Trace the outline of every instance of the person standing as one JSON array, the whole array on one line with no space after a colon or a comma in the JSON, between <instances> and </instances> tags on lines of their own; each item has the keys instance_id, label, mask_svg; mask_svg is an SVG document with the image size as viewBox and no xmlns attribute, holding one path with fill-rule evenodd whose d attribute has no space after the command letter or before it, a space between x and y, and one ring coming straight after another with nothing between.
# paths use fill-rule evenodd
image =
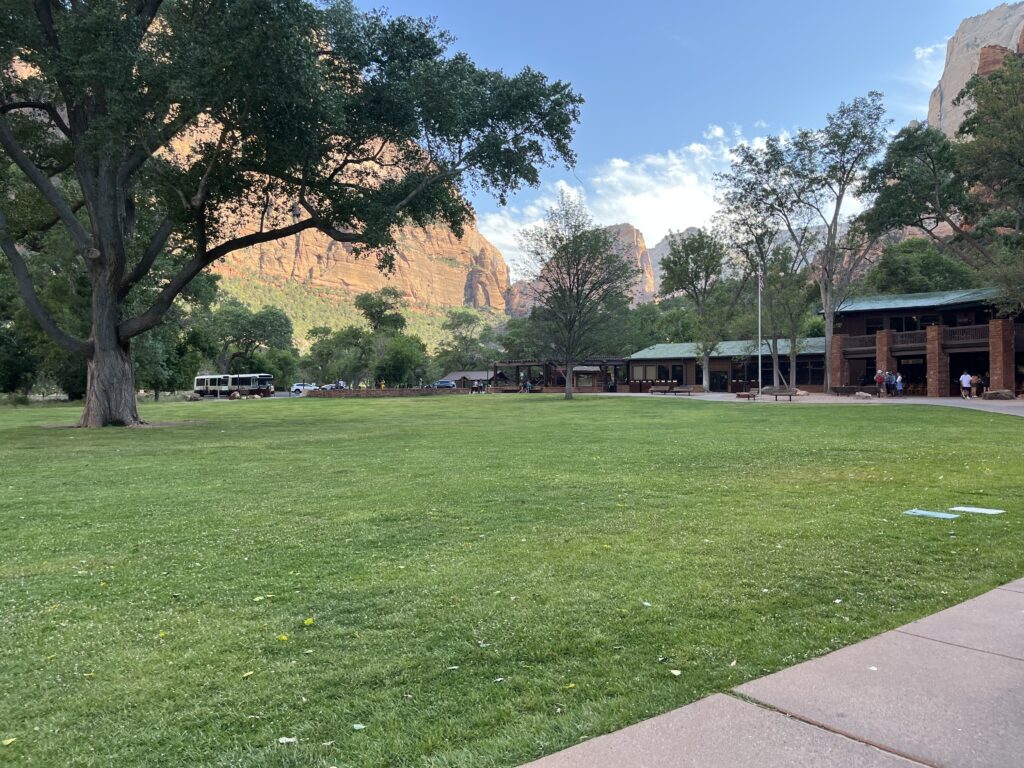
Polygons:
<instances>
[{"instance_id":1,"label":"person standing","mask_svg":"<svg viewBox=\"0 0 1024 768\"><path fill-rule=\"evenodd\" d=\"M874 379L876 386L876 392L878 397L882 397L884 393L885 377L883 371L879 369L876 373Z\"/></svg>"},{"instance_id":2,"label":"person standing","mask_svg":"<svg viewBox=\"0 0 1024 768\"><path fill-rule=\"evenodd\" d=\"M971 390L971 375L965 370L959 379L961 391L961 397L964 399L969 399Z\"/></svg>"},{"instance_id":3,"label":"person standing","mask_svg":"<svg viewBox=\"0 0 1024 768\"><path fill-rule=\"evenodd\" d=\"M896 377L896 381L897 397L903 397L904 385L903 378L901 373L897 373Z\"/></svg>"}]
</instances>

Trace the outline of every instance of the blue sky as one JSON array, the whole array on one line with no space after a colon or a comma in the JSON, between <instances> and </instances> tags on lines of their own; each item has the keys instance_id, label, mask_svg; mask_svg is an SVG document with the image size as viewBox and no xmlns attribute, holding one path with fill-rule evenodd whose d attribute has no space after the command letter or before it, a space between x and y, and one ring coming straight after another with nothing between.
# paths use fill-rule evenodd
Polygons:
<instances>
[{"instance_id":1,"label":"blue sky","mask_svg":"<svg viewBox=\"0 0 1024 768\"><path fill-rule=\"evenodd\" d=\"M926 116L928 98L941 73L946 43L962 19L994 8L994 0L782 0L772 3L738 0L711 2L643 0L621 3L567 0L493 2L489 0L391 0L385 5L393 15L431 16L457 37L453 49L465 51L480 66L514 72L527 65L570 83L587 99L574 145L579 158L575 170L546 169L540 189L524 189L503 209L487 196L474 196L481 231L514 262L516 257L515 232L536 220L564 184L582 192L599 224L630 222L638 227L652 246L670 230L705 224L713 211L712 174L723 167L725 152L739 140L821 125L825 114L842 102L873 89L883 91L895 127ZM381 8L381 3L356 0L361 9Z\"/></svg>"}]
</instances>

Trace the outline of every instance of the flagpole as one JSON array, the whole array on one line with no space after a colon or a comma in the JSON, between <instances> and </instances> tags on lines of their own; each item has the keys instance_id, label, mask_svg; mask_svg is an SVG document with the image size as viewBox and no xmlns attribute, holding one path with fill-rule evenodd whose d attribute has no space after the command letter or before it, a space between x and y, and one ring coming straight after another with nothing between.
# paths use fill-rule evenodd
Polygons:
<instances>
[{"instance_id":1,"label":"flagpole","mask_svg":"<svg viewBox=\"0 0 1024 768\"><path fill-rule=\"evenodd\" d=\"M758 273L758 344L757 348L758 352L757 356L758 362L758 395L762 394L763 385L762 378L762 302L763 274L760 270Z\"/></svg>"}]
</instances>

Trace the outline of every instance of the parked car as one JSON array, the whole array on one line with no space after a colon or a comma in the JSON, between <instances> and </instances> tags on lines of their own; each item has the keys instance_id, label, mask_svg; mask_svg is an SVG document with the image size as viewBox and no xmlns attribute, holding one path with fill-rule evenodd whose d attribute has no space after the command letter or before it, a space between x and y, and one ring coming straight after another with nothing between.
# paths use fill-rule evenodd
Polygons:
<instances>
[{"instance_id":1,"label":"parked car","mask_svg":"<svg viewBox=\"0 0 1024 768\"><path fill-rule=\"evenodd\" d=\"M454 389L458 387L455 382L451 380L442 379L434 382L432 387L438 389Z\"/></svg>"},{"instance_id":2,"label":"parked car","mask_svg":"<svg viewBox=\"0 0 1024 768\"><path fill-rule=\"evenodd\" d=\"M297 382L299 383L293 383L291 390L292 394L301 395L305 392L310 391L318 391L319 389L316 383Z\"/></svg>"}]
</instances>

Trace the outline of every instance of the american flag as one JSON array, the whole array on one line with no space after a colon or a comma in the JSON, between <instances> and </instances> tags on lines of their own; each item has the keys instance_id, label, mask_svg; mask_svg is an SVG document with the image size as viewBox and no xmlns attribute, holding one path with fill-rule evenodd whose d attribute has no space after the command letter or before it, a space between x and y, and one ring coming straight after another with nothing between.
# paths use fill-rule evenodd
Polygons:
<instances>
[{"instance_id":1,"label":"american flag","mask_svg":"<svg viewBox=\"0 0 1024 768\"><path fill-rule=\"evenodd\" d=\"M764 292L764 276L763 272L759 271L758 274L758 287L759 291Z\"/></svg>"}]
</instances>

